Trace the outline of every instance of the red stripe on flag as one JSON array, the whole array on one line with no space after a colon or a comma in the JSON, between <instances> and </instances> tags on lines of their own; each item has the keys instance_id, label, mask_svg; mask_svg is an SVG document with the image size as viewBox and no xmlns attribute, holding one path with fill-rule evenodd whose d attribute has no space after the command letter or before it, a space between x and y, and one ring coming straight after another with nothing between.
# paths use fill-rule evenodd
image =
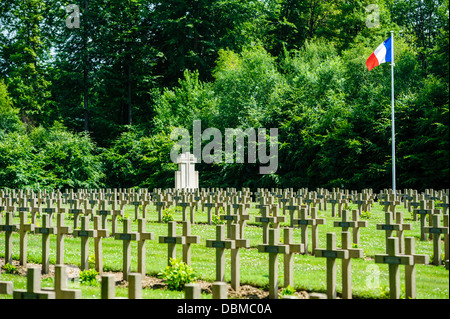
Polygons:
<instances>
[{"instance_id":1,"label":"red stripe on flag","mask_svg":"<svg viewBox=\"0 0 450 319\"><path fill-rule=\"evenodd\" d=\"M366 65L369 71L371 71L374 67L379 66L379 62L375 54L376 53L372 53L368 59L367 58Z\"/></svg>"}]
</instances>

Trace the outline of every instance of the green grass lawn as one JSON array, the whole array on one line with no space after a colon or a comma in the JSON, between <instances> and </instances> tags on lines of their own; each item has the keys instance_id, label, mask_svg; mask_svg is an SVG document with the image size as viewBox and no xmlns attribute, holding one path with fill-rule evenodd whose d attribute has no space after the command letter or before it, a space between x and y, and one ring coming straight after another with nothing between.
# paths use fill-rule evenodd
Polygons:
<instances>
[{"instance_id":1,"label":"green grass lawn","mask_svg":"<svg viewBox=\"0 0 450 319\"><path fill-rule=\"evenodd\" d=\"M374 255L385 253L385 231L376 230L376 223L384 223L384 213L380 205L374 204L370 215L359 219L368 221L368 227L360 229L360 246L364 251L364 259L352 259L353 298L387 298L389 289L388 265L374 263ZM262 243L262 228L254 221L254 217L259 215L259 209L249 209L252 218L245 229L245 238L250 240L250 249L241 249L241 284L248 284L264 288L268 287L268 254L258 253L257 246ZM198 212L195 217L197 224L191 225L192 235L200 235L200 244L192 244L192 266L200 279L212 282L215 281L215 249L206 247L206 239L215 239L215 226L206 224L207 220L206 213ZM305 290L312 292L326 292L326 259L307 255L294 255L294 289ZM416 265L416 287L418 299L449 299L449 272L442 266ZM158 219L155 207L151 206L148 210L146 231L155 233L155 240L146 242L146 275L155 276L167 265L167 244L158 244L158 236L167 236L167 224L154 222ZM110 237L103 240L104 271L122 271L122 242ZM405 231L405 237L415 237L416 254L428 254L431 260L433 250L432 241L420 241L420 222L412 220L412 214L402 207L397 208L404 212L404 223L413 224L412 231ZM331 216L331 204L326 211L319 211L319 217L326 219L326 223L319 226L319 247L326 247L326 232L336 232L337 247L340 247L340 237L341 229L333 227L333 222L341 218ZM80 239L68 235L65 239L65 264L80 265ZM29 234L28 241L28 263L41 263L41 235ZM172 292L165 289L143 289L143 298L184 298L184 292ZM81 289L83 298L100 298L100 287L89 287L73 282L71 284ZM0 280L13 280L15 289L25 289L26 277L7 274L2 270ZM13 259L19 259L19 236L16 232L13 236ZM56 236L51 236L50 247L50 263L55 264ZM132 271L137 271L137 243L132 241ZM226 281L230 282L230 252L226 251ZM283 283L283 257L279 255L279 276L280 288ZM340 260L337 260L338 278L337 287L338 295L341 291L341 275ZM126 206L125 215L134 220L134 206ZM4 257L4 235L0 233L0 256ZM294 228L294 241L300 244L300 229ZM116 295L126 297L127 289L117 288ZM53 278L43 280L42 286L53 286ZM173 215L176 221L182 221L182 213L178 211ZM181 258L182 253L181 245L177 246L177 257ZM91 238L90 243L90 255L94 255L94 246ZM177 235L182 234L182 226L179 222L177 226ZM137 232L137 221L132 221L132 230ZM404 287L404 269L401 265L401 280ZM66 225L73 226L73 221L67 216ZM122 224L119 220L118 231L122 231ZM11 296L0 295L0 298L11 298ZM16 217L13 222L18 223L20 219ZM108 219L108 229L112 225ZM280 226L288 226L283 222ZM211 295L203 295L205 299ZM93 228L93 221L89 226ZM284 237L280 231L280 238Z\"/></svg>"}]
</instances>

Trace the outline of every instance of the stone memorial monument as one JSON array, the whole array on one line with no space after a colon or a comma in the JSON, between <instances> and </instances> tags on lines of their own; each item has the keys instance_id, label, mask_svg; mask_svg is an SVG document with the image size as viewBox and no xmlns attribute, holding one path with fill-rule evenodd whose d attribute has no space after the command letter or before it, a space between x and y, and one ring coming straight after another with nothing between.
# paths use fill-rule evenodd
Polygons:
<instances>
[{"instance_id":1,"label":"stone memorial monument","mask_svg":"<svg viewBox=\"0 0 450 319\"><path fill-rule=\"evenodd\" d=\"M198 189L198 185L199 178L198 171L195 171L195 164L197 160L194 155L188 152L186 152L179 155L177 159L178 168L179 170L175 172L175 189Z\"/></svg>"}]
</instances>

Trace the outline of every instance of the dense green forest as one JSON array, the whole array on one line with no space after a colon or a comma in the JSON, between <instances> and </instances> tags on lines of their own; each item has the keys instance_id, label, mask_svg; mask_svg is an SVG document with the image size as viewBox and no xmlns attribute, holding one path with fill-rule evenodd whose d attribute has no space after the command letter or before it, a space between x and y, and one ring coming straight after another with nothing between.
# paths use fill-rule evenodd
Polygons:
<instances>
[{"instance_id":1,"label":"dense green forest","mask_svg":"<svg viewBox=\"0 0 450 319\"><path fill-rule=\"evenodd\" d=\"M376 190L391 187L391 121L390 117L391 77L390 63L385 63L369 72L364 63L375 48L395 32L395 102L397 177L397 188L449 188L449 0L168 0L164 1L138 0L0 0L0 187L21 188L173 187L175 166L170 160L170 151L175 142L170 139L170 133L176 126L192 130L193 120L201 120L202 128L278 128L278 170L273 174L258 174L259 164L218 163L197 165L201 187L344 187L353 189L372 188Z\"/></svg>"}]
</instances>

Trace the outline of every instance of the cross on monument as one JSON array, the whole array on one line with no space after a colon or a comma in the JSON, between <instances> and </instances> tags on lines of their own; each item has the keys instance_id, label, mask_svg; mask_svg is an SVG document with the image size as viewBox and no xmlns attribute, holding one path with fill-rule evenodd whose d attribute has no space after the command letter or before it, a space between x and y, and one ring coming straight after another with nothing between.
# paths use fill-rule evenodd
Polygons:
<instances>
[{"instance_id":1,"label":"cross on monument","mask_svg":"<svg viewBox=\"0 0 450 319\"><path fill-rule=\"evenodd\" d=\"M326 249L315 249L314 253L315 257L323 257L327 259L327 263L326 267L327 271L327 295L328 299L336 299L337 295L336 284L336 272L337 274L336 260L337 258L342 259L349 259L349 252L346 250L336 249L336 237L335 233L327 233L327 238Z\"/></svg>"},{"instance_id":2,"label":"cross on monument","mask_svg":"<svg viewBox=\"0 0 450 319\"><path fill-rule=\"evenodd\" d=\"M187 207L191 208L190 209L190 221L193 225L194 221L194 214L192 208L191 203L188 199L188 196L186 195L182 195L181 197L181 201L177 201L175 205L182 208L182 222L187 221Z\"/></svg>"},{"instance_id":3,"label":"cross on monument","mask_svg":"<svg viewBox=\"0 0 450 319\"><path fill-rule=\"evenodd\" d=\"M53 208L53 199L49 198L47 198L46 201L46 205L47 207L41 209L41 213L45 213L49 214L50 218L50 223L52 223L54 213L58 212L57 211L56 208Z\"/></svg>"},{"instance_id":4,"label":"cross on monument","mask_svg":"<svg viewBox=\"0 0 450 319\"><path fill-rule=\"evenodd\" d=\"M415 254L415 241L414 237L405 237L405 255L409 255L413 257L413 265L405 265L405 299L416 299L416 277L415 264L428 264L429 260L429 255L423 255Z\"/></svg>"},{"instance_id":5,"label":"cross on monument","mask_svg":"<svg viewBox=\"0 0 450 319\"><path fill-rule=\"evenodd\" d=\"M33 224L36 224L37 217L38 213L40 216L41 211L38 201L34 198L28 198L28 203L29 201L30 208L29 212L31 213L32 221Z\"/></svg>"},{"instance_id":6,"label":"cross on monument","mask_svg":"<svg viewBox=\"0 0 450 319\"><path fill-rule=\"evenodd\" d=\"M195 171L195 164L197 160L193 154L187 152L179 155L177 159L178 168L179 170L175 172L175 189L198 189L198 185L199 179L198 171Z\"/></svg>"},{"instance_id":7,"label":"cross on monument","mask_svg":"<svg viewBox=\"0 0 450 319\"><path fill-rule=\"evenodd\" d=\"M352 203L359 205L357 210L359 215L361 215L364 207L365 207L372 202L371 201L370 199L367 199L367 195L362 193L358 193L355 200L352 200Z\"/></svg>"},{"instance_id":8,"label":"cross on monument","mask_svg":"<svg viewBox=\"0 0 450 319\"><path fill-rule=\"evenodd\" d=\"M359 218L359 211L357 210L352 210L352 218L355 225L352 229L353 231L353 243L359 246L360 232L360 228L363 227L367 227L368 223L367 221L360 221Z\"/></svg>"},{"instance_id":9,"label":"cross on monument","mask_svg":"<svg viewBox=\"0 0 450 319\"><path fill-rule=\"evenodd\" d=\"M293 219L293 224L295 225L299 225L301 229L301 241L304 246L304 252L307 253L308 251L308 226L313 226L316 224L316 220L312 218L308 218L307 215L307 209L306 207L302 207L299 212L299 218L295 219Z\"/></svg>"},{"instance_id":10,"label":"cross on monument","mask_svg":"<svg viewBox=\"0 0 450 319\"><path fill-rule=\"evenodd\" d=\"M237 214L237 221L236 221L238 225L239 237L243 238L244 236L244 231L247 219L248 220L250 220L250 216L247 211L249 204L241 203L239 203L239 199L235 196L233 199L232 205L228 206L230 210L233 209L233 214Z\"/></svg>"},{"instance_id":11,"label":"cross on monument","mask_svg":"<svg viewBox=\"0 0 450 319\"><path fill-rule=\"evenodd\" d=\"M118 203L116 199L115 198L111 200L110 199L109 204L113 205L111 207L111 235L114 236L117 231L117 222L118 216L124 217L124 210L121 206L121 208L117 207L118 205Z\"/></svg>"},{"instance_id":12,"label":"cross on monument","mask_svg":"<svg viewBox=\"0 0 450 319\"><path fill-rule=\"evenodd\" d=\"M289 245L283 245L279 243L279 229L269 229L269 240L268 244L258 245L258 252L267 253L269 254L269 298L274 299L278 299L278 254L289 254Z\"/></svg>"},{"instance_id":13,"label":"cross on monument","mask_svg":"<svg viewBox=\"0 0 450 319\"><path fill-rule=\"evenodd\" d=\"M432 260L433 265L441 265L441 235L448 235L449 233L449 228L447 227L441 227L440 224L440 215L436 214L432 216L432 226L430 227L424 227L423 229L424 233L428 233L432 234L433 244L433 262Z\"/></svg>"},{"instance_id":14,"label":"cross on monument","mask_svg":"<svg viewBox=\"0 0 450 319\"><path fill-rule=\"evenodd\" d=\"M387 254L379 254L375 255L375 263L383 263L389 265L389 275L390 297L392 299L400 299L400 292L401 288L400 283L400 278L399 265L406 265L410 266L414 265L414 260L413 256L399 254L399 249L398 238L394 237L389 237L387 240Z\"/></svg>"},{"instance_id":15,"label":"cross on monument","mask_svg":"<svg viewBox=\"0 0 450 319\"><path fill-rule=\"evenodd\" d=\"M207 208L208 224L211 225L212 225L212 209L214 208L215 213L216 215L218 205L214 201L212 197L212 195L208 195L204 201L202 203L202 208L204 211L205 207Z\"/></svg>"},{"instance_id":16,"label":"cross on monument","mask_svg":"<svg viewBox=\"0 0 450 319\"><path fill-rule=\"evenodd\" d=\"M185 244L185 238L181 236L176 236L176 222L172 221L168 221L168 236L159 236L159 243L163 243L168 244L168 264L170 267L170 260L172 259L176 259L176 244Z\"/></svg>"},{"instance_id":17,"label":"cross on monument","mask_svg":"<svg viewBox=\"0 0 450 319\"><path fill-rule=\"evenodd\" d=\"M42 273L46 275L49 271L49 259L50 239L50 234L55 234L56 232L56 227L54 226L50 226L50 216L47 214L42 214L42 227L35 227L35 233L39 233L42 234Z\"/></svg>"},{"instance_id":18,"label":"cross on monument","mask_svg":"<svg viewBox=\"0 0 450 319\"><path fill-rule=\"evenodd\" d=\"M279 209L278 205L274 204L270 204L272 205L269 205L270 209L270 213L274 218L273 224L273 228L274 228L278 229L281 222L285 222L286 218L287 217L279 215Z\"/></svg>"},{"instance_id":19,"label":"cross on monument","mask_svg":"<svg viewBox=\"0 0 450 319\"><path fill-rule=\"evenodd\" d=\"M137 220L139 217L139 207L142 206L143 206L143 200L141 200L140 195L137 193L135 193L134 196L133 201L130 202L130 204L134 206L135 210L135 215L134 220ZM144 210L146 210L143 207L143 219L145 214Z\"/></svg>"},{"instance_id":20,"label":"cross on monument","mask_svg":"<svg viewBox=\"0 0 450 319\"><path fill-rule=\"evenodd\" d=\"M334 223L334 227L341 227L343 232L348 231L350 227L351 228L355 227L355 222L351 221L349 218L349 214L348 210L343 210L342 213L341 218L343 219L340 221L335 221Z\"/></svg>"},{"instance_id":21,"label":"cross on monument","mask_svg":"<svg viewBox=\"0 0 450 319\"><path fill-rule=\"evenodd\" d=\"M342 293L343 299L352 299L352 273L351 258L363 258L363 250L356 248L351 248L350 232L344 230L341 234L342 249L348 251L349 255L347 259L345 258L342 259Z\"/></svg>"},{"instance_id":22,"label":"cross on monument","mask_svg":"<svg viewBox=\"0 0 450 319\"><path fill-rule=\"evenodd\" d=\"M407 201L407 204L408 212L412 212L413 208L419 207L420 206L420 202L418 202L418 196L417 194L413 194L415 195L411 196L411 199ZM413 220L415 221L417 220L417 216L414 212L413 214Z\"/></svg>"},{"instance_id":23,"label":"cross on monument","mask_svg":"<svg viewBox=\"0 0 450 319\"><path fill-rule=\"evenodd\" d=\"M379 204L384 206L384 212L388 212L389 211L393 213L395 212L395 206L400 205L401 203L400 201L395 198L398 197L394 194L391 194L387 196L388 198L388 200L380 201Z\"/></svg>"},{"instance_id":24,"label":"cross on monument","mask_svg":"<svg viewBox=\"0 0 450 319\"><path fill-rule=\"evenodd\" d=\"M13 224L13 220L12 211L11 213L10 211L5 213L5 223L4 225L0 225L0 231L4 231L5 233L5 264L12 264L12 250L13 246L12 235L13 232L17 232L19 228L18 228L16 224Z\"/></svg>"},{"instance_id":25,"label":"cross on monument","mask_svg":"<svg viewBox=\"0 0 450 319\"><path fill-rule=\"evenodd\" d=\"M295 203L296 201L296 199L294 198L290 198L289 201L289 205L285 205L283 208L283 211L287 210L289 213L290 226L293 227L294 227L294 221L293 223L295 212L296 211L300 211L300 210L302 206Z\"/></svg>"},{"instance_id":26,"label":"cross on monument","mask_svg":"<svg viewBox=\"0 0 450 319\"><path fill-rule=\"evenodd\" d=\"M154 238L154 233L145 231L146 219L144 218L139 218L138 221L138 231L139 235L138 246L138 272L142 277L145 276L145 262L146 258L145 241L148 240L153 240Z\"/></svg>"},{"instance_id":27,"label":"cross on monument","mask_svg":"<svg viewBox=\"0 0 450 319\"><path fill-rule=\"evenodd\" d=\"M81 299L81 290L73 289L68 289L67 286L67 271L66 273L67 266L59 264L55 264L54 288L43 288L44 292L45 291L55 292L55 299Z\"/></svg>"},{"instance_id":28,"label":"cross on monument","mask_svg":"<svg viewBox=\"0 0 450 319\"><path fill-rule=\"evenodd\" d=\"M418 214L420 217L421 237L421 241L425 241L426 240L426 236L424 230L424 229L426 222L426 215L430 215L434 212L433 211L432 209L426 209L426 204L425 200L421 200L419 203L419 209L414 209L413 212L416 216Z\"/></svg>"},{"instance_id":29,"label":"cross on monument","mask_svg":"<svg viewBox=\"0 0 450 319\"><path fill-rule=\"evenodd\" d=\"M112 214L110 210L107 210L107 201L105 200L101 200L99 203L99 205L97 211L96 210L97 215L101 216L101 229L106 229L107 227L107 216Z\"/></svg>"},{"instance_id":30,"label":"cross on monument","mask_svg":"<svg viewBox=\"0 0 450 319\"><path fill-rule=\"evenodd\" d=\"M77 199L71 199L71 204L73 208L69 209L68 212L68 213L73 215L74 223L73 227L74 229L78 228L79 216L79 215L84 214L84 209L77 208L79 204ZM69 200L68 201L69 203Z\"/></svg>"},{"instance_id":31,"label":"cross on monument","mask_svg":"<svg viewBox=\"0 0 450 319\"><path fill-rule=\"evenodd\" d=\"M20 211L19 209L20 225L19 231L20 241L20 254L19 259L20 265L22 265L26 267L27 263L27 246L28 232L34 231L34 227L36 227L32 224L28 224L26 223L27 215L27 211L25 210Z\"/></svg>"},{"instance_id":32,"label":"cross on monument","mask_svg":"<svg viewBox=\"0 0 450 319\"><path fill-rule=\"evenodd\" d=\"M320 225L324 225L327 221L323 218L319 218L318 216L318 212L316 207L311 207L311 218L315 221L313 225L311 225L312 249L311 251L313 255L315 250L315 249L319 247L319 230L318 226ZM307 252L305 248L305 253Z\"/></svg>"},{"instance_id":33,"label":"cross on monument","mask_svg":"<svg viewBox=\"0 0 450 319\"><path fill-rule=\"evenodd\" d=\"M293 257L294 253L298 253L303 254L305 253L305 249L303 244L295 244L293 238L293 228L283 228L283 243L289 247L289 253L284 253L284 287L292 286L294 285L293 276L294 272L293 271Z\"/></svg>"},{"instance_id":34,"label":"cross on monument","mask_svg":"<svg viewBox=\"0 0 450 319\"><path fill-rule=\"evenodd\" d=\"M231 225L237 223L239 217L237 213L238 212L231 212L231 206L228 206L228 207L227 211L225 215L221 215L219 216L220 220L222 220L226 221L227 229L226 234L227 232L227 238L230 238L231 232Z\"/></svg>"},{"instance_id":35,"label":"cross on monument","mask_svg":"<svg viewBox=\"0 0 450 319\"><path fill-rule=\"evenodd\" d=\"M231 234L230 239L235 242L235 247L231 249L231 286L235 291L239 291L240 287L240 248L249 248L250 244L248 239L244 239L240 237L239 227L236 223L231 226Z\"/></svg>"},{"instance_id":36,"label":"cross on monument","mask_svg":"<svg viewBox=\"0 0 450 319\"><path fill-rule=\"evenodd\" d=\"M268 243L269 231L269 227L270 223L273 223L276 217L270 216L270 209L269 205L263 205L261 204L259 208L260 208L261 216L256 216L255 218L255 222L259 222L262 224L263 236L263 244L267 244Z\"/></svg>"},{"instance_id":37,"label":"cross on monument","mask_svg":"<svg viewBox=\"0 0 450 319\"><path fill-rule=\"evenodd\" d=\"M131 231L131 223L130 219L123 219L123 232L114 234L116 240L123 240L123 280L128 281L128 275L131 271L131 241L139 241L139 233Z\"/></svg>"},{"instance_id":38,"label":"cross on monument","mask_svg":"<svg viewBox=\"0 0 450 319\"><path fill-rule=\"evenodd\" d=\"M336 205L338 205L338 211L342 204L343 204L343 200L341 198L341 194L336 192L333 192L332 194L332 198L327 200L327 204L328 203L332 204L332 208L331 213L332 213L332 217L335 217L336 213Z\"/></svg>"},{"instance_id":39,"label":"cross on monument","mask_svg":"<svg viewBox=\"0 0 450 319\"><path fill-rule=\"evenodd\" d=\"M58 213L57 216L56 237L56 264L64 264L64 235L67 235L72 233L72 229L70 226L66 226L64 225L65 219L65 213Z\"/></svg>"},{"instance_id":40,"label":"cross on monument","mask_svg":"<svg viewBox=\"0 0 450 319\"><path fill-rule=\"evenodd\" d=\"M168 206L172 204L166 199L163 198L165 197L161 194L158 194L154 196L155 201L152 203L156 206L158 218L158 222L161 223L162 223L163 210Z\"/></svg>"},{"instance_id":41,"label":"cross on monument","mask_svg":"<svg viewBox=\"0 0 450 319\"><path fill-rule=\"evenodd\" d=\"M393 236L393 230L397 231L402 230L403 225L399 224L395 224L393 221L392 212L385 212L385 224L377 224L376 227L377 230L383 230L385 231L386 243L386 247L388 247L388 239ZM400 249L399 246L398 249Z\"/></svg>"},{"instance_id":42,"label":"cross on monument","mask_svg":"<svg viewBox=\"0 0 450 319\"><path fill-rule=\"evenodd\" d=\"M183 228L183 233L182 237L186 238L185 239L185 243L181 246L183 246L183 262L184 262L189 265L191 264L191 244L197 244L201 241L199 236L191 235L191 222L187 221L183 221L185 222L182 222Z\"/></svg>"},{"instance_id":43,"label":"cross on monument","mask_svg":"<svg viewBox=\"0 0 450 319\"><path fill-rule=\"evenodd\" d=\"M448 270L449 252L449 233L445 234L444 235L444 259L446 263L446 267ZM443 217L443 226L449 228L449 214L444 214Z\"/></svg>"},{"instance_id":44,"label":"cross on monument","mask_svg":"<svg viewBox=\"0 0 450 319\"><path fill-rule=\"evenodd\" d=\"M206 247L215 248L216 250L216 281L224 282L225 266L225 249L231 249L235 248L235 240L225 239L225 225L216 225L216 240L206 240Z\"/></svg>"},{"instance_id":45,"label":"cross on monument","mask_svg":"<svg viewBox=\"0 0 450 319\"><path fill-rule=\"evenodd\" d=\"M85 270L89 269L89 238L94 238L97 234L97 230L93 230L89 229L89 216L81 216L81 229L79 230L77 229L73 231L73 237L81 237L81 252L80 256L81 260L81 264L80 269Z\"/></svg>"},{"instance_id":46,"label":"cross on monument","mask_svg":"<svg viewBox=\"0 0 450 319\"><path fill-rule=\"evenodd\" d=\"M449 197L448 195L444 195L443 198L442 203L437 203L436 206L442 208L444 216L448 214L449 206Z\"/></svg>"},{"instance_id":47,"label":"cross on monument","mask_svg":"<svg viewBox=\"0 0 450 319\"><path fill-rule=\"evenodd\" d=\"M13 290L13 299L55 299L55 293L51 291L43 291L41 288L41 269L38 267L29 267L27 270L27 286L26 290Z\"/></svg>"},{"instance_id":48,"label":"cross on monument","mask_svg":"<svg viewBox=\"0 0 450 319\"><path fill-rule=\"evenodd\" d=\"M401 211L397 211L396 213L395 211L395 223L402 226L401 229L397 230L396 232L399 239L399 253L403 253L404 249L403 245L404 239L404 231L408 230L412 230L412 225L410 224L403 223L403 214Z\"/></svg>"},{"instance_id":49,"label":"cross on monument","mask_svg":"<svg viewBox=\"0 0 450 319\"><path fill-rule=\"evenodd\" d=\"M94 229L96 230L96 234L94 237L95 262L95 268L97 272L101 275L103 274L103 256L102 243L102 239L108 237L109 235L109 230L103 227L103 223L101 223L100 218L100 216L94 216Z\"/></svg>"}]
</instances>

